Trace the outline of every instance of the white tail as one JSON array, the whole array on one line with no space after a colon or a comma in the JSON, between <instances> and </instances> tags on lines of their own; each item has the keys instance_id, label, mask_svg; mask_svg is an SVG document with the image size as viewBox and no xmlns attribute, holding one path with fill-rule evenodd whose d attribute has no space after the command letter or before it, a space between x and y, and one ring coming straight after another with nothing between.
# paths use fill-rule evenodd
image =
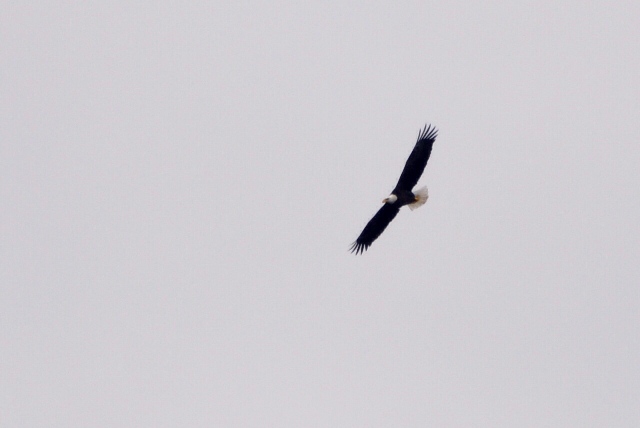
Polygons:
<instances>
[{"instance_id":1,"label":"white tail","mask_svg":"<svg viewBox=\"0 0 640 428\"><path fill-rule=\"evenodd\" d=\"M414 193L416 197L416 201L410 204L408 204L408 207L412 210L414 210L425 204L429 196L427 186L425 186L415 191L414 192Z\"/></svg>"}]
</instances>

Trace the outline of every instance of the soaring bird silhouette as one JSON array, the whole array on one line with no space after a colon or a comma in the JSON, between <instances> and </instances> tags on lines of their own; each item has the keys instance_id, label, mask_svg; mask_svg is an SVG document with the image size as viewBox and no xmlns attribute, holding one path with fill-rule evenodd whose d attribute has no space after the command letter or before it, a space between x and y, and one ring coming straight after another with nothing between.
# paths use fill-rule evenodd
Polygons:
<instances>
[{"instance_id":1,"label":"soaring bird silhouette","mask_svg":"<svg viewBox=\"0 0 640 428\"><path fill-rule=\"evenodd\" d=\"M367 224L360 235L350 248L352 253L360 254L367 250L371 245L381 234L398 213L402 206L407 205L413 210L423 205L428 200L428 190L426 186L415 191L411 191L421 176L430 156L433 144L437 136L437 131L435 127L425 125L424 129L420 130L417 141L407 161L396 186L389 196L382 201L384 205L379 210Z\"/></svg>"}]
</instances>

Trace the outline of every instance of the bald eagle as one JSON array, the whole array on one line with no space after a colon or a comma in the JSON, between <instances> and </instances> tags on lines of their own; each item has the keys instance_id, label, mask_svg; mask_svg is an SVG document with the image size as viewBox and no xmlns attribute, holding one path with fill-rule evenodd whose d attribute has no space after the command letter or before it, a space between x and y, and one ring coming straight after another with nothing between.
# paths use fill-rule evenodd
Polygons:
<instances>
[{"instance_id":1,"label":"bald eagle","mask_svg":"<svg viewBox=\"0 0 640 428\"><path fill-rule=\"evenodd\" d=\"M428 200L428 190L426 186L416 190L412 191L423 172L431 153L432 147L437 135L437 131L435 127L425 125L425 128L419 131L417 142L407 161L396 186L389 196L382 201L383 205L365 227L360 235L350 248L351 253L360 254L367 250L371 245L381 234L398 213L402 206L407 205L413 210L423 205Z\"/></svg>"}]
</instances>

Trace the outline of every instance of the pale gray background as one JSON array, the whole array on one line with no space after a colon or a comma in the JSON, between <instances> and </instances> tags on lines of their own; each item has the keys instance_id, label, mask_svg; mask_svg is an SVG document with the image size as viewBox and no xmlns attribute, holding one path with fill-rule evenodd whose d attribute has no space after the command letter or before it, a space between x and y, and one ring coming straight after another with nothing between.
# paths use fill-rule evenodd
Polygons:
<instances>
[{"instance_id":1,"label":"pale gray background","mask_svg":"<svg viewBox=\"0 0 640 428\"><path fill-rule=\"evenodd\" d=\"M11 427L640 427L640 232L639 227L640 9L637 2L289 2L24 2L3 2L0 15L0 230L0 426ZM346 250L392 188L425 121L441 129L422 183L429 184L432 199L418 211L404 210L365 256L355 257Z\"/></svg>"}]
</instances>

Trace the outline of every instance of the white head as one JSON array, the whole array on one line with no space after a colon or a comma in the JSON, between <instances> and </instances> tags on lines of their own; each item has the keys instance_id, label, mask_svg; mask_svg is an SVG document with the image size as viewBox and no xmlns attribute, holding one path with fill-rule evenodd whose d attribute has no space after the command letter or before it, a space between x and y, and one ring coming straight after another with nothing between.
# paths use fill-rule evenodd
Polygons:
<instances>
[{"instance_id":1,"label":"white head","mask_svg":"<svg viewBox=\"0 0 640 428\"><path fill-rule=\"evenodd\" d=\"M388 196L390 197L385 198L382 202L385 203L393 204L394 203L397 201L397 196L394 194L392 194Z\"/></svg>"}]
</instances>

